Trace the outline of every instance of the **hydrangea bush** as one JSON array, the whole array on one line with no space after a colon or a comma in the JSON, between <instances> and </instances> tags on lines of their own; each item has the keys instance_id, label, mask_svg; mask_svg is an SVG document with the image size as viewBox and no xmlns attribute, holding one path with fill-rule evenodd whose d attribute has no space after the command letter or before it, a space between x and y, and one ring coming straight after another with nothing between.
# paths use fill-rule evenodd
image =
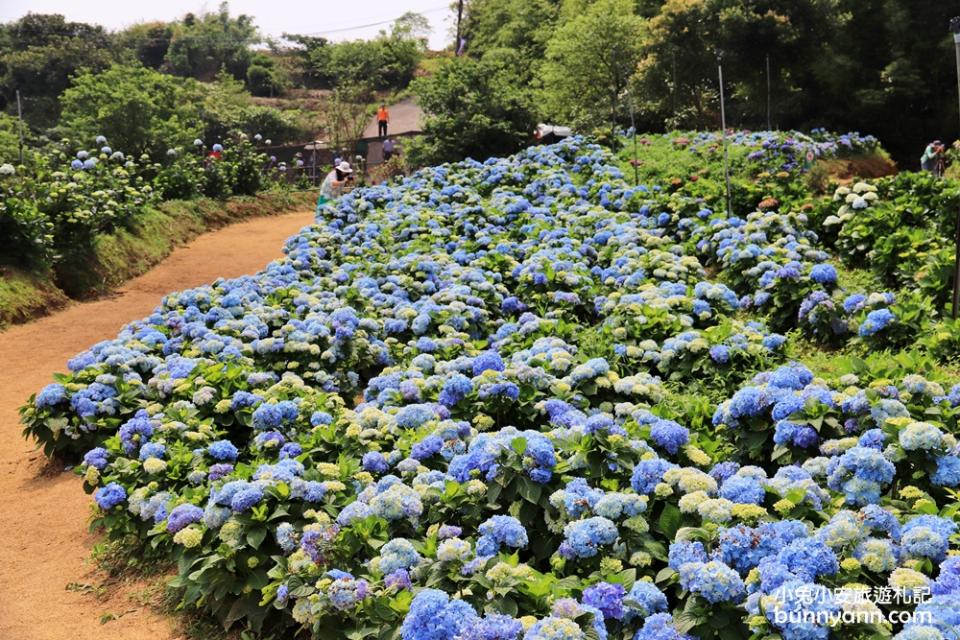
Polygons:
<instances>
[{"instance_id":1,"label":"hydrangea bush","mask_svg":"<svg viewBox=\"0 0 960 640\"><path fill-rule=\"evenodd\" d=\"M222 199L234 195L252 195L268 186L286 184L263 170L268 165L267 156L256 149L241 133L225 147L219 144L221 155L216 162L205 160L206 148L201 141L192 149L170 149L160 161L147 155L130 155L110 147L105 136L98 136L93 148L77 147L76 142L65 139L31 155L30 165L15 168L11 165L0 166L0 235L4 240L0 253L0 264L33 267L47 267L63 260L69 253L84 256L96 235L135 225L146 208L162 200L195 198L202 196Z\"/></svg>"},{"instance_id":2,"label":"hydrangea bush","mask_svg":"<svg viewBox=\"0 0 960 640\"><path fill-rule=\"evenodd\" d=\"M391 185L358 189L318 211L317 223L287 241L286 256L257 274L168 295L154 313L69 361L70 372L36 394L21 412L27 433L52 455L83 460L78 469L98 508L95 522L111 537L177 563L174 583L186 607L208 609L224 623L267 635L301 633L318 638L430 640L579 640L596 639L953 637L960 583L953 555L960 466L956 436L960 390L937 378L861 362L856 373L818 372L789 360L790 330L798 326L815 340L871 348L895 345L911 326L894 293L845 291L816 231L803 213L763 210L741 215L712 209L700 198L627 183L609 152L578 137L506 158L427 168ZM812 606L837 614L862 585L931 589L932 628L796 622L782 614ZM796 165L796 151L760 144L774 162ZM825 148L847 142L813 139Z\"/></svg>"},{"instance_id":3,"label":"hydrangea bush","mask_svg":"<svg viewBox=\"0 0 960 640\"><path fill-rule=\"evenodd\" d=\"M839 253L847 263L868 266L886 286L918 289L929 299L944 304L949 296L955 248L952 238L955 233L956 212L960 205L960 184L953 180L940 180L926 172L916 173L902 173L892 177L840 187L836 191L834 200L842 203L835 213L824 219L825 241L836 243Z\"/></svg>"}]
</instances>

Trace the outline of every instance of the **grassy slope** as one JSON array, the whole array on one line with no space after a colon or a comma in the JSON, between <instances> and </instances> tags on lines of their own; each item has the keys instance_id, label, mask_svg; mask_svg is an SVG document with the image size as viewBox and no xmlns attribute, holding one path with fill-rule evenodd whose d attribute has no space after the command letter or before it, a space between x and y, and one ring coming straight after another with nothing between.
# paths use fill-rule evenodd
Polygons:
<instances>
[{"instance_id":1,"label":"grassy slope","mask_svg":"<svg viewBox=\"0 0 960 640\"><path fill-rule=\"evenodd\" d=\"M57 266L56 271L45 273L30 273L15 269L0 269L0 329L9 324L25 322L63 306L72 298L78 299L103 294L127 280L143 273L169 255L173 248L203 233L249 217L273 215L314 206L316 195L311 192L290 193L273 192L251 197L237 197L224 202L214 200L180 201L165 202L144 212L135 229L122 229L97 237L92 254L71 259Z\"/></svg>"},{"instance_id":2,"label":"grassy slope","mask_svg":"<svg viewBox=\"0 0 960 640\"><path fill-rule=\"evenodd\" d=\"M64 305L69 299L63 291L56 287L48 276L32 274L13 269L3 268L0 271L0 329L6 324L24 322Z\"/></svg>"}]
</instances>

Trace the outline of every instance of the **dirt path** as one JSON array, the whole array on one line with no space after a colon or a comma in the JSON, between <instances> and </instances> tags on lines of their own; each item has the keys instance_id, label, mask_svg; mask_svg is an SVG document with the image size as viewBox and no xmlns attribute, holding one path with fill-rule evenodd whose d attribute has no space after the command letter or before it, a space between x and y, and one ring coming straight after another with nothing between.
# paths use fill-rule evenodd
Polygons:
<instances>
[{"instance_id":1,"label":"dirt path","mask_svg":"<svg viewBox=\"0 0 960 640\"><path fill-rule=\"evenodd\" d=\"M53 315L0 332L0 476L0 639L14 640L171 640L175 635L168 621L132 600L124 589L102 601L70 585L97 585L101 578L88 561L97 537L86 532L91 502L82 491L80 479L70 473L40 476L45 458L22 439L17 409L33 393L49 382L53 372L65 370L66 360L96 342L114 337L125 323L147 316L167 292L212 282L218 277L233 277L258 271L272 260L280 257L284 240L312 222L312 212L301 212L239 223L205 235L179 249L153 270L134 280L110 298L72 305ZM101 624L102 615L119 617Z\"/></svg>"}]
</instances>

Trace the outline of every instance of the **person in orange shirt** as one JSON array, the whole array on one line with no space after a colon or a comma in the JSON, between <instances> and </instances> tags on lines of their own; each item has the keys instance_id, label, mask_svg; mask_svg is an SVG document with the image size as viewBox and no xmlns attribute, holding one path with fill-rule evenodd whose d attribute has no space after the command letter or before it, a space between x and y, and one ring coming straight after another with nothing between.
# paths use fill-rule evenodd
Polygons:
<instances>
[{"instance_id":1,"label":"person in orange shirt","mask_svg":"<svg viewBox=\"0 0 960 640\"><path fill-rule=\"evenodd\" d=\"M377 113L378 127L378 134L381 138L387 136L387 130L389 119L389 113L385 105L382 103Z\"/></svg>"}]
</instances>

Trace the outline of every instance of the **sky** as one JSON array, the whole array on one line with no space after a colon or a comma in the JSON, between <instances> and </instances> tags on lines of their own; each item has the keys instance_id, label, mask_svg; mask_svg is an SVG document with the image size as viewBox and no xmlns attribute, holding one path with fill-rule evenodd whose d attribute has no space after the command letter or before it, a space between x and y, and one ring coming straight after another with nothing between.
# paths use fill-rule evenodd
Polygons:
<instances>
[{"instance_id":1,"label":"sky","mask_svg":"<svg viewBox=\"0 0 960 640\"><path fill-rule=\"evenodd\" d=\"M279 38L283 32L322 36L332 40L367 38L375 36L381 28L389 30L391 21L408 11L420 12L428 19L433 29L430 39L430 47L435 50L447 46L453 38L449 34L456 17L447 0L233 0L229 3L231 14L251 14L263 35ZM27 13L60 13L71 21L98 23L114 31L139 22L160 20L170 21L190 12L216 11L220 0L156 0L149 2L134 0L0 0L0 22L14 21Z\"/></svg>"}]
</instances>

